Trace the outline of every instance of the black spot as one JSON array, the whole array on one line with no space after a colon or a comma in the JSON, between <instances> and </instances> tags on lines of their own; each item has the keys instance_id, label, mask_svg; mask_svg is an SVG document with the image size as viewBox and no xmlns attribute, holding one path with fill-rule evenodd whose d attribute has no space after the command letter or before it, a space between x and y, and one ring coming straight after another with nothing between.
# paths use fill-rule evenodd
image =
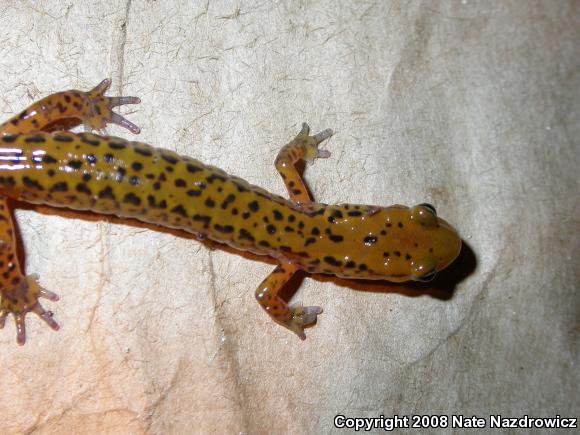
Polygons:
<instances>
[{"instance_id":1,"label":"black spot","mask_svg":"<svg viewBox=\"0 0 580 435\"><path fill-rule=\"evenodd\" d=\"M178 178L180 179L176 179L174 183L176 187L186 187L186 181L182 179Z\"/></svg>"},{"instance_id":2,"label":"black spot","mask_svg":"<svg viewBox=\"0 0 580 435\"><path fill-rule=\"evenodd\" d=\"M220 207L225 210L227 208L229 204L234 202L236 197L232 194L229 194L226 198L221 204Z\"/></svg>"},{"instance_id":3,"label":"black spot","mask_svg":"<svg viewBox=\"0 0 580 435\"><path fill-rule=\"evenodd\" d=\"M389 252L383 252L383 256L384 258L388 258L390 254Z\"/></svg>"},{"instance_id":4,"label":"black spot","mask_svg":"<svg viewBox=\"0 0 580 435\"><path fill-rule=\"evenodd\" d=\"M371 245L377 242L378 238L375 236L368 236L364 238L364 243L368 245Z\"/></svg>"},{"instance_id":5,"label":"black spot","mask_svg":"<svg viewBox=\"0 0 580 435\"><path fill-rule=\"evenodd\" d=\"M118 182L122 182L127 172L125 168L121 167L119 167L117 168L116 181Z\"/></svg>"},{"instance_id":6,"label":"black spot","mask_svg":"<svg viewBox=\"0 0 580 435\"><path fill-rule=\"evenodd\" d=\"M343 215L341 211L339 210L333 210L331 216L329 216L328 221L331 223L335 223L335 220L344 218L343 217Z\"/></svg>"},{"instance_id":7,"label":"black spot","mask_svg":"<svg viewBox=\"0 0 580 435\"><path fill-rule=\"evenodd\" d=\"M246 220L252 215L248 212L244 212L243 214L242 212L242 217L245 221Z\"/></svg>"},{"instance_id":8,"label":"black spot","mask_svg":"<svg viewBox=\"0 0 580 435\"><path fill-rule=\"evenodd\" d=\"M203 170L203 169L198 166L194 165L190 163L189 162L186 166L188 172L193 173L199 172Z\"/></svg>"},{"instance_id":9,"label":"black spot","mask_svg":"<svg viewBox=\"0 0 580 435\"><path fill-rule=\"evenodd\" d=\"M295 232L294 228L290 226L287 226L284 228L285 232Z\"/></svg>"},{"instance_id":10,"label":"black spot","mask_svg":"<svg viewBox=\"0 0 580 435\"><path fill-rule=\"evenodd\" d=\"M23 183L28 187L36 189L42 191L44 190L44 187L37 181L30 178L26 176L25 175L22 179Z\"/></svg>"},{"instance_id":11,"label":"black spot","mask_svg":"<svg viewBox=\"0 0 580 435\"><path fill-rule=\"evenodd\" d=\"M145 175L146 178L151 180L155 178L155 174L151 173L149 173Z\"/></svg>"},{"instance_id":12,"label":"black spot","mask_svg":"<svg viewBox=\"0 0 580 435\"><path fill-rule=\"evenodd\" d=\"M96 139L92 139L83 135L80 135L81 139L81 142L94 146L98 146L100 145L100 141Z\"/></svg>"},{"instance_id":13,"label":"black spot","mask_svg":"<svg viewBox=\"0 0 580 435\"><path fill-rule=\"evenodd\" d=\"M269 234L275 234L277 230L275 226L270 224L271 225L267 225L266 229Z\"/></svg>"},{"instance_id":14,"label":"black spot","mask_svg":"<svg viewBox=\"0 0 580 435\"><path fill-rule=\"evenodd\" d=\"M72 160L67 163L67 166L75 170L77 170L81 168L83 164L81 161L76 160Z\"/></svg>"},{"instance_id":15,"label":"black spot","mask_svg":"<svg viewBox=\"0 0 580 435\"><path fill-rule=\"evenodd\" d=\"M279 221L284 219L282 213L277 210L274 210L273 213L274 219Z\"/></svg>"},{"instance_id":16,"label":"black spot","mask_svg":"<svg viewBox=\"0 0 580 435\"><path fill-rule=\"evenodd\" d=\"M362 212L357 210L352 210L354 211L349 211L347 214L352 217L357 217L362 215Z\"/></svg>"},{"instance_id":17,"label":"black spot","mask_svg":"<svg viewBox=\"0 0 580 435\"><path fill-rule=\"evenodd\" d=\"M363 263L364 264L360 264L359 266L359 270L361 271L365 271L369 269L368 268L367 265Z\"/></svg>"},{"instance_id":18,"label":"black spot","mask_svg":"<svg viewBox=\"0 0 580 435\"><path fill-rule=\"evenodd\" d=\"M82 177L83 181L86 182L90 181L92 177L90 173L86 172L85 172Z\"/></svg>"},{"instance_id":19,"label":"black spot","mask_svg":"<svg viewBox=\"0 0 580 435\"><path fill-rule=\"evenodd\" d=\"M380 233L383 237L384 236L387 234L387 231L385 230L381 230Z\"/></svg>"},{"instance_id":20,"label":"black spot","mask_svg":"<svg viewBox=\"0 0 580 435\"><path fill-rule=\"evenodd\" d=\"M170 210L173 213L175 213L180 215L184 217L188 217L187 212L183 206L181 205L179 205Z\"/></svg>"},{"instance_id":21,"label":"black spot","mask_svg":"<svg viewBox=\"0 0 580 435\"><path fill-rule=\"evenodd\" d=\"M296 216L294 215L289 215L288 217L288 221L291 222L295 222L296 218Z\"/></svg>"},{"instance_id":22,"label":"black spot","mask_svg":"<svg viewBox=\"0 0 580 435\"><path fill-rule=\"evenodd\" d=\"M159 183L158 181L154 183L153 186L154 190L159 190L161 186L160 181Z\"/></svg>"},{"instance_id":23,"label":"black spot","mask_svg":"<svg viewBox=\"0 0 580 435\"><path fill-rule=\"evenodd\" d=\"M47 154L45 154L41 159L42 163L51 164L57 163L57 160L51 156Z\"/></svg>"},{"instance_id":24,"label":"black spot","mask_svg":"<svg viewBox=\"0 0 580 435\"><path fill-rule=\"evenodd\" d=\"M405 257L406 260L411 260L411 258L412 258L410 254L406 254Z\"/></svg>"},{"instance_id":25,"label":"black spot","mask_svg":"<svg viewBox=\"0 0 580 435\"><path fill-rule=\"evenodd\" d=\"M401 255L400 251L394 251L394 255L398 257L402 256Z\"/></svg>"},{"instance_id":26,"label":"black spot","mask_svg":"<svg viewBox=\"0 0 580 435\"><path fill-rule=\"evenodd\" d=\"M298 225L299 229L303 229L305 225L303 221L300 221Z\"/></svg>"},{"instance_id":27,"label":"black spot","mask_svg":"<svg viewBox=\"0 0 580 435\"><path fill-rule=\"evenodd\" d=\"M403 223L402 222L398 222L398 226L399 228L403 228Z\"/></svg>"},{"instance_id":28,"label":"black spot","mask_svg":"<svg viewBox=\"0 0 580 435\"><path fill-rule=\"evenodd\" d=\"M12 176L8 176L6 177L0 176L0 184L8 186L13 186L15 185L15 181L13 177Z\"/></svg>"},{"instance_id":29,"label":"black spot","mask_svg":"<svg viewBox=\"0 0 580 435\"><path fill-rule=\"evenodd\" d=\"M106 163L110 163L114 162L115 159L113 155L109 153L108 153L104 155L104 159Z\"/></svg>"},{"instance_id":30,"label":"black spot","mask_svg":"<svg viewBox=\"0 0 580 435\"><path fill-rule=\"evenodd\" d=\"M53 169L49 169L47 172L50 177L53 177L55 175L55 171Z\"/></svg>"},{"instance_id":31,"label":"black spot","mask_svg":"<svg viewBox=\"0 0 580 435\"><path fill-rule=\"evenodd\" d=\"M30 137L26 137L25 142L28 143L43 143L46 141L44 137L42 136L28 136Z\"/></svg>"},{"instance_id":32,"label":"black spot","mask_svg":"<svg viewBox=\"0 0 580 435\"><path fill-rule=\"evenodd\" d=\"M195 221L198 222L204 222L204 228L207 228L211 220L211 217L206 215L202 215L196 214L191 218Z\"/></svg>"},{"instance_id":33,"label":"black spot","mask_svg":"<svg viewBox=\"0 0 580 435\"><path fill-rule=\"evenodd\" d=\"M207 182L211 184L212 183L217 180L220 181L224 182L227 180L224 176L216 174L212 174L206 178Z\"/></svg>"},{"instance_id":34,"label":"black spot","mask_svg":"<svg viewBox=\"0 0 580 435\"><path fill-rule=\"evenodd\" d=\"M66 182L63 181L55 183L49 190L51 192L64 192L68 191L68 186Z\"/></svg>"},{"instance_id":35,"label":"black spot","mask_svg":"<svg viewBox=\"0 0 580 435\"><path fill-rule=\"evenodd\" d=\"M318 227L314 227L311 231L311 234L315 236L321 235L320 234L320 229L319 231Z\"/></svg>"},{"instance_id":36,"label":"black spot","mask_svg":"<svg viewBox=\"0 0 580 435\"><path fill-rule=\"evenodd\" d=\"M306 246L310 246L308 245L312 244L316 242L316 239L312 237L307 239L306 238L305 245Z\"/></svg>"},{"instance_id":37,"label":"black spot","mask_svg":"<svg viewBox=\"0 0 580 435\"><path fill-rule=\"evenodd\" d=\"M128 203L138 206L140 205L142 201L141 200L138 196L133 193L129 193L127 194L126 194L123 200L124 203Z\"/></svg>"},{"instance_id":38,"label":"black spot","mask_svg":"<svg viewBox=\"0 0 580 435\"><path fill-rule=\"evenodd\" d=\"M19 118L20 120L24 120L27 116L27 110L25 110L19 114Z\"/></svg>"},{"instance_id":39,"label":"black spot","mask_svg":"<svg viewBox=\"0 0 580 435\"><path fill-rule=\"evenodd\" d=\"M234 227L230 225L225 225L223 226L219 224L215 224L214 227L218 232L225 233L231 233L234 231Z\"/></svg>"},{"instance_id":40,"label":"black spot","mask_svg":"<svg viewBox=\"0 0 580 435\"><path fill-rule=\"evenodd\" d=\"M102 199L113 199L114 201L115 197L114 192L110 186L107 186L98 193L98 197Z\"/></svg>"},{"instance_id":41,"label":"black spot","mask_svg":"<svg viewBox=\"0 0 580 435\"><path fill-rule=\"evenodd\" d=\"M211 208L215 207L215 202L212 198L208 197L205 201L204 203L206 207Z\"/></svg>"},{"instance_id":42,"label":"black spot","mask_svg":"<svg viewBox=\"0 0 580 435\"><path fill-rule=\"evenodd\" d=\"M161 154L161 156L164 160L168 162L168 163L175 164L179 161L178 160L175 156L168 154Z\"/></svg>"},{"instance_id":43,"label":"black spot","mask_svg":"<svg viewBox=\"0 0 580 435\"><path fill-rule=\"evenodd\" d=\"M235 186L236 185L238 192L242 193L247 192L250 190L238 182L234 182Z\"/></svg>"},{"instance_id":44,"label":"black spot","mask_svg":"<svg viewBox=\"0 0 580 435\"><path fill-rule=\"evenodd\" d=\"M330 240L336 243L339 243L343 241L344 239L345 238L341 235L337 235L331 234L329 236Z\"/></svg>"},{"instance_id":45,"label":"black spot","mask_svg":"<svg viewBox=\"0 0 580 435\"><path fill-rule=\"evenodd\" d=\"M331 256L325 256L323 259L325 262L333 266L339 267L342 266L342 262L338 260Z\"/></svg>"},{"instance_id":46,"label":"black spot","mask_svg":"<svg viewBox=\"0 0 580 435\"><path fill-rule=\"evenodd\" d=\"M64 98L66 103L70 103L71 102L71 98L70 95L66 94L65 93Z\"/></svg>"},{"instance_id":47,"label":"black spot","mask_svg":"<svg viewBox=\"0 0 580 435\"><path fill-rule=\"evenodd\" d=\"M90 154L86 156L86 158L90 165L95 165L97 163L97 159L95 155L91 154Z\"/></svg>"},{"instance_id":48,"label":"black spot","mask_svg":"<svg viewBox=\"0 0 580 435\"><path fill-rule=\"evenodd\" d=\"M254 201L248 204L249 209L253 212L257 212L259 209L259 205L257 201Z\"/></svg>"},{"instance_id":49,"label":"black spot","mask_svg":"<svg viewBox=\"0 0 580 435\"><path fill-rule=\"evenodd\" d=\"M279 247L279 249L285 252L292 252L292 250L289 246L285 246L283 245Z\"/></svg>"},{"instance_id":50,"label":"black spot","mask_svg":"<svg viewBox=\"0 0 580 435\"><path fill-rule=\"evenodd\" d=\"M137 176L131 176L129 180L130 184L136 186L134 185L139 185L140 183L141 182L139 177Z\"/></svg>"},{"instance_id":51,"label":"black spot","mask_svg":"<svg viewBox=\"0 0 580 435\"><path fill-rule=\"evenodd\" d=\"M135 147L134 150L137 153L141 155L149 157L152 155L152 151L150 148L140 147Z\"/></svg>"},{"instance_id":52,"label":"black spot","mask_svg":"<svg viewBox=\"0 0 580 435\"><path fill-rule=\"evenodd\" d=\"M151 207L163 209L167 208L167 204L166 200L163 200L159 202L157 202L155 197L152 195L148 195L147 199L148 201L149 206Z\"/></svg>"},{"instance_id":53,"label":"black spot","mask_svg":"<svg viewBox=\"0 0 580 435\"><path fill-rule=\"evenodd\" d=\"M122 149L126 148L126 143L122 142L116 142L110 141L109 140L108 145L111 149Z\"/></svg>"},{"instance_id":54,"label":"black spot","mask_svg":"<svg viewBox=\"0 0 580 435\"><path fill-rule=\"evenodd\" d=\"M190 196L197 197L201 196L202 192L203 191L199 190L192 189L187 191L187 195Z\"/></svg>"},{"instance_id":55,"label":"black spot","mask_svg":"<svg viewBox=\"0 0 580 435\"><path fill-rule=\"evenodd\" d=\"M247 240L253 242L255 241L255 239L250 232L242 228L239 232L239 239L243 240Z\"/></svg>"},{"instance_id":56,"label":"black spot","mask_svg":"<svg viewBox=\"0 0 580 435\"><path fill-rule=\"evenodd\" d=\"M60 142L71 142L75 139L72 138L74 137L57 134L52 136L53 140Z\"/></svg>"},{"instance_id":57,"label":"black spot","mask_svg":"<svg viewBox=\"0 0 580 435\"><path fill-rule=\"evenodd\" d=\"M354 268L356 267L356 263L353 261L347 261L349 262L345 263L345 268Z\"/></svg>"},{"instance_id":58,"label":"black spot","mask_svg":"<svg viewBox=\"0 0 580 435\"><path fill-rule=\"evenodd\" d=\"M267 241L264 240L257 243L261 246L266 247L270 247L270 243Z\"/></svg>"},{"instance_id":59,"label":"black spot","mask_svg":"<svg viewBox=\"0 0 580 435\"><path fill-rule=\"evenodd\" d=\"M139 162L135 162L137 161L133 162L131 166L134 171L140 171L143 167L143 165Z\"/></svg>"}]
</instances>

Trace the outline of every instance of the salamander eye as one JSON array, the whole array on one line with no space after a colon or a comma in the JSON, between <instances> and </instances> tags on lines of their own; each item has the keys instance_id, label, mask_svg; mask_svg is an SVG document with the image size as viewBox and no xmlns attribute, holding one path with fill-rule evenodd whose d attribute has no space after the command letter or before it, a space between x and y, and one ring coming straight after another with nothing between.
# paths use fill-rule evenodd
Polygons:
<instances>
[{"instance_id":1,"label":"salamander eye","mask_svg":"<svg viewBox=\"0 0 580 435\"><path fill-rule=\"evenodd\" d=\"M435 209L432 205L424 203L415 206L411 208L411 219L420 224L427 227L437 227L438 220Z\"/></svg>"},{"instance_id":2,"label":"salamander eye","mask_svg":"<svg viewBox=\"0 0 580 435\"><path fill-rule=\"evenodd\" d=\"M421 277L416 279L416 281L424 282L428 282L433 280L434 279L436 275L436 271L434 270L430 272L426 274L425 274Z\"/></svg>"},{"instance_id":3,"label":"salamander eye","mask_svg":"<svg viewBox=\"0 0 580 435\"><path fill-rule=\"evenodd\" d=\"M436 216L437 214L435 207L431 204L427 203L422 203L418 205L424 207L428 209Z\"/></svg>"}]
</instances>

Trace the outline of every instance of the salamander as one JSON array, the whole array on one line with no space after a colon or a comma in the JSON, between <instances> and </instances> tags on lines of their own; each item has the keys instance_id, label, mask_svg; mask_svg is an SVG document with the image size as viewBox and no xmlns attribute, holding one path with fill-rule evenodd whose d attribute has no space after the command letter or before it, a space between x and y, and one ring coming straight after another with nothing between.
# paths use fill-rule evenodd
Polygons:
<instances>
[{"instance_id":1,"label":"salamander","mask_svg":"<svg viewBox=\"0 0 580 435\"><path fill-rule=\"evenodd\" d=\"M304 328L315 323L322 307L291 305L281 297L281 290L299 269L314 274L329 274L351 279L402 281L426 281L453 262L461 249L461 239L452 226L438 216L434 207L425 203L410 207L398 205L387 207L350 204L329 205L313 202L296 165L300 160L311 161L331 156L328 151L319 149L319 145L334 133L328 129L311 136L307 123L294 139L281 148L274 164L285 184L290 199L283 198L190 157L142 143L104 135L106 124L117 124L136 134L140 128L111 109L117 106L140 103L137 97L105 97L111 80L105 80L88 92L73 90L53 94L35 103L0 126L0 329L9 313L15 318L17 344L25 343L25 318L28 312L35 313L54 330L60 329L51 312L45 309L39 299L58 300L58 295L40 286L37 274L24 275L17 254L18 245L9 200L109 214L181 230L228 245L240 250L273 257L279 264L257 287L255 297L263 309L277 322L305 340ZM81 124L102 134L74 133L68 130Z\"/></svg>"}]
</instances>

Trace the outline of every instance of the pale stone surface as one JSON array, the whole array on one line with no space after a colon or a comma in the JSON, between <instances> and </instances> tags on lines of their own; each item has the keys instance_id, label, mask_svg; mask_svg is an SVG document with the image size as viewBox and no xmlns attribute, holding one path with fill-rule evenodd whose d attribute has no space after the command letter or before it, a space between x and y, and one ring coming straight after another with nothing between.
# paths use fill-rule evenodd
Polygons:
<instances>
[{"instance_id":1,"label":"pale stone surface","mask_svg":"<svg viewBox=\"0 0 580 435\"><path fill-rule=\"evenodd\" d=\"M100 2L0 1L2 114L7 117L43 95L68 88L87 89L106 76L114 79L112 92L141 96L143 103L129 118L144 128L140 140L199 158L282 195L285 191L272 163L279 148L295 134L304 120L316 130L332 127L337 133L326 145L333 157L307 168L307 179L317 199L324 202L405 203L431 202L459 230L470 249L434 289L423 291L397 286L354 284L332 279L306 278L296 299L323 306L326 311L303 343L269 320L254 301L253 290L274 265L219 250L210 250L187 236L38 206L16 212L26 249L27 271L40 273L42 285L60 294L61 302L49 305L63 328L56 334L31 317L26 347L16 347L12 322L0 334L0 433L40 432L163 433L329 433L335 415L364 416L423 414L579 416L579 266L580 10L576 1L478 2L468 0L439 2L314 1L306 2L199 2L157 1ZM111 127L111 134L130 134Z\"/></svg>"}]
</instances>

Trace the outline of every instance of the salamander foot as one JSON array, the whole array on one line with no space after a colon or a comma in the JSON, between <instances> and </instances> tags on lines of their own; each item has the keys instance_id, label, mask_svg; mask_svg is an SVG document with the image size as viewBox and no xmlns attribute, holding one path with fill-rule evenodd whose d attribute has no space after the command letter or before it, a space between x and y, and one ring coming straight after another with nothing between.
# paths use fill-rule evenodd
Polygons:
<instances>
[{"instance_id":1,"label":"salamander foot","mask_svg":"<svg viewBox=\"0 0 580 435\"><path fill-rule=\"evenodd\" d=\"M292 314L290 319L284 322L281 322L284 326L294 332L301 340L305 340L306 336L304 332L304 328L312 325L317 321L317 316L323 312L322 308L318 306L307 306L305 307L300 304L295 304L289 307Z\"/></svg>"},{"instance_id":2,"label":"salamander foot","mask_svg":"<svg viewBox=\"0 0 580 435\"><path fill-rule=\"evenodd\" d=\"M135 134L140 134L140 128L122 116L112 111L112 108L129 104L138 104L142 101L137 97L129 96L107 97L103 95L111 85L111 79L105 79L94 88L85 94L89 98L90 110L90 116L83 120L83 123L95 130L101 130L109 123L115 124L127 129Z\"/></svg>"},{"instance_id":3,"label":"salamander foot","mask_svg":"<svg viewBox=\"0 0 580 435\"><path fill-rule=\"evenodd\" d=\"M4 327L6 316L11 313L14 317L17 333L17 343L22 346L25 342L26 338L25 317L30 312L34 313L47 323L50 328L56 331L59 329L59 325L53 318L53 312L45 310L39 301L39 298L43 298L53 301L58 301L58 295L43 288L38 283L38 275L28 275L24 279L16 288L9 290L4 289L0 290L0 330Z\"/></svg>"}]
</instances>

